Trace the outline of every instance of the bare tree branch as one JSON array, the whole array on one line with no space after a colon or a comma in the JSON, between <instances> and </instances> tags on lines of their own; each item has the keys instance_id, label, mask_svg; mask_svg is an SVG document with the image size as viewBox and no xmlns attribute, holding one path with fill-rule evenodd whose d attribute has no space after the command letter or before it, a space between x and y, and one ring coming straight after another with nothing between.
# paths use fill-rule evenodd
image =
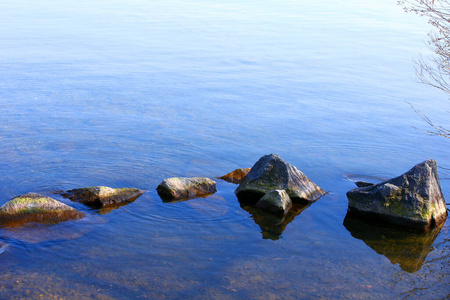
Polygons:
<instances>
[{"instance_id":1,"label":"bare tree branch","mask_svg":"<svg viewBox=\"0 0 450 300\"><path fill-rule=\"evenodd\" d=\"M402 1L397 1L399 5L403 6L406 12L412 12L429 18L428 23L436 29L428 34L429 39L428 41L429 49L436 55L432 58L426 59L422 56L417 63L416 74L420 81L442 90L450 94L450 4L449 0L406 0Z\"/></svg>"},{"instance_id":2,"label":"bare tree branch","mask_svg":"<svg viewBox=\"0 0 450 300\"><path fill-rule=\"evenodd\" d=\"M439 89L450 94L450 0L402 0L397 3L403 7L406 12L412 12L429 18L428 23L434 27L434 30L428 34L429 39L428 44L429 48L435 55L431 58L424 58L422 55L417 62L415 67L416 75L419 81ZM415 108L409 101L408 103L412 108L426 123L435 130L425 130L428 134L450 138L450 130L441 126L436 125L423 113Z\"/></svg>"},{"instance_id":3,"label":"bare tree branch","mask_svg":"<svg viewBox=\"0 0 450 300\"><path fill-rule=\"evenodd\" d=\"M419 117L420 117L429 125L434 128L434 131L426 130L422 130L415 127L413 127L417 129L425 132L431 135L441 136L446 138L450 138L450 130L445 128L444 127L435 125L424 113L416 109L410 102L406 101L411 107Z\"/></svg>"}]
</instances>

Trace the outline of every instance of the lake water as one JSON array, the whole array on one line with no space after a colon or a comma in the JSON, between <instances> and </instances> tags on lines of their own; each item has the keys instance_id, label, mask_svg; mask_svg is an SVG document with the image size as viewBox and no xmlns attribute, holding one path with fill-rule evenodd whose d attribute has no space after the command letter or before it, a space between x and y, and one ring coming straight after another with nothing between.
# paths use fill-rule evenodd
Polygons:
<instances>
[{"instance_id":1,"label":"lake water","mask_svg":"<svg viewBox=\"0 0 450 300\"><path fill-rule=\"evenodd\" d=\"M228 299L393 298L445 298L450 294L450 223L426 235L405 234L346 219L347 191L355 187L353 179L378 182L399 175L426 159L435 158L440 166L450 168L448 139L430 136L415 128L429 129L405 101L427 114L434 122L449 128L449 96L415 81L414 62L422 52L427 55L426 34L430 29L425 18L403 12L394 0L263 1L147 0L1 0L0 13L0 205L23 192L45 193L88 214L83 220L52 225L0 230L0 241L7 244L0 253L0 298L87 299L162 298ZM212 196L173 203L163 203L154 189L164 178L176 176L221 176L237 168L251 167L264 154L277 153L329 193L308 207L294 207L284 220L269 219L248 208L241 208L233 191L238 186L217 179L218 192ZM144 188L147 192L130 204L113 210L92 210L51 193L56 191L96 185ZM439 169L444 196L450 200L450 171Z\"/></svg>"}]
</instances>

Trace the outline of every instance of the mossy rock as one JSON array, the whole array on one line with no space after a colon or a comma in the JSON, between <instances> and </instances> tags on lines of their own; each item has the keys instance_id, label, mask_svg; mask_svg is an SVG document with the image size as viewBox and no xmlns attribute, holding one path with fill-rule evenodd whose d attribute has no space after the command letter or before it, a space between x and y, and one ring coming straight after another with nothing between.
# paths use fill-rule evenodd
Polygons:
<instances>
[{"instance_id":1,"label":"mossy rock","mask_svg":"<svg viewBox=\"0 0 450 300\"><path fill-rule=\"evenodd\" d=\"M93 187L89 187L69 190L62 193L63 196L73 201L82 203L89 206L93 208L99 208L103 207L119 205L128 203L132 202L142 195L145 191L135 188L112 188L104 186L95 186Z\"/></svg>"},{"instance_id":2,"label":"mossy rock","mask_svg":"<svg viewBox=\"0 0 450 300\"><path fill-rule=\"evenodd\" d=\"M32 222L41 223L56 223L71 220L81 219L85 214L52 198L34 193L28 193L15 197L0 207L0 224L3 226L7 226L11 227L20 226L26 223Z\"/></svg>"},{"instance_id":3,"label":"mossy rock","mask_svg":"<svg viewBox=\"0 0 450 300\"><path fill-rule=\"evenodd\" d=\"M430 159L414 166L411 170L397 177L381 183L369 186L356 188L346 193L349 201L348 208L350 215L366 218L374 219L413 229L424 230L440 225L446 220L447 216L446 206L440 186L436 161Z\"/></svg>"}]
</instances>

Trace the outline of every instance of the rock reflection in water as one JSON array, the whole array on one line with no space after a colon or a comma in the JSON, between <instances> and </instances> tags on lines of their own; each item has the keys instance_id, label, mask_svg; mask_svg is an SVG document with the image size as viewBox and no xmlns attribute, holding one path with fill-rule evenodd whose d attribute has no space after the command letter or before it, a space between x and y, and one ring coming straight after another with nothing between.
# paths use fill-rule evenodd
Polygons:
<instances>
[{"instance_id":1,"label":"rock reflection in water","mask_svg":"<svg viewBox=\"0 0 450 300\"><path fill-rule=\"evenodd\" d=\"M125 203L116 204L114 205L110 205L98 208L93 210L98 212L99 215L106 215L119 208L130 204L129 202L125 202Z\"/></svg>"},{"instance_id":2,"label":"rock reflection in water","mask_svg":"<svg viewBox=\"0 0 450 300\"><path fill-rule=\"evenodd\" d=\"M251 214L251 216L255 223L260 226L263 240L264 239L278 240L281 236L287 225L292 222L295 218L312 204L301 205L303 204L294 204L290 209L285 215L275 214L262 210L252 206L247 206L241 205L242 208Z\"/></svg>"},{"instance_id":3,"label":"rock reflection in water","mask_svg":"<svg viewBox=\"0 0 450 300\"><path fill-rule=\"evenodd\" d=\"M107 219L100 218L99 216L90 215L86 215L86 217L80 220L64 222L56 224L48 224L30 223L20 227L11 227L13 228L4 227L0 228L0 238L3 238L17 240L32 244L53 241L70 240L79 238L91 231L100 224L106 223Z\"/></svg>"},{"instance_id":4,"label":"rock reflection in water","mask_svg":"<svg viewBox=\"0 0 450 300\"><path fill-rule=\"evenodd\" d=\"M403 271L413 273L420 270L427 256L432 251L431 247L442 227L442 225L424 233L406 231L392 227L384 227L373 223L369 223L364 221L347 215L343 223L345 227L351 234L354 238L362 240L365 244L371 248L377 253L383 255L389 259L392 264L398 264Z\"/></svg>"}]
</instances>

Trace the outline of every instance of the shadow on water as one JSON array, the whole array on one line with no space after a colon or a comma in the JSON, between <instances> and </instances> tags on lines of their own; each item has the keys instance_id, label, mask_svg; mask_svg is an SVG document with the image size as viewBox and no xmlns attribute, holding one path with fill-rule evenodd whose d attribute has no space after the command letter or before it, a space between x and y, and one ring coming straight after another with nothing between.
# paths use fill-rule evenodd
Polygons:
<instances>
[{"instance_id":1,"label":"shadow on water","mask_svg":"<svg viewBox=\"0 0 450 300\"><path fill-rule=\"evenodd\" d=\"M192 197L187 197L183 198L175 199L171 197L166 196L165 194L161 193L158 190L158 194L161 199L164 203L176 203L183 202L195 199L201 199L199 198L205 199L215 194L213 193L203 194L191 196Z\"/></svg>"},{"instance_id":2,"label":"shadow on water","mask_svg":"<svg viewBox=\"0 0 450 300\"><path fill-rule=\"evenodd\" d=\"M374 250L375 252L388 258L393 265L398 264L403 271L413 273L420 270L427 256L432 250L432 246L442 227L442 225L424 233L416 232L411 232L391 227L385 227L364 221L347 215L344 220L343 225L351 234L354 238L362 240L365 244Z\"/></svg>"},{"instance_id":3,"label":"shadow on water","mask_svg":"<svg viewBox=\"0 0 450 300\"><path fill-rule=\"evenodd\" d=\"M284 215L279 215L267 212L258 208L241 204L241 208L250 213L252 218L256 224L260 226L263 240L264 239L278 240L281 236L287 225L293 221L295 217L299 215L312 204L293 204L289 211Z\"/></svg>"}]
</instances>

